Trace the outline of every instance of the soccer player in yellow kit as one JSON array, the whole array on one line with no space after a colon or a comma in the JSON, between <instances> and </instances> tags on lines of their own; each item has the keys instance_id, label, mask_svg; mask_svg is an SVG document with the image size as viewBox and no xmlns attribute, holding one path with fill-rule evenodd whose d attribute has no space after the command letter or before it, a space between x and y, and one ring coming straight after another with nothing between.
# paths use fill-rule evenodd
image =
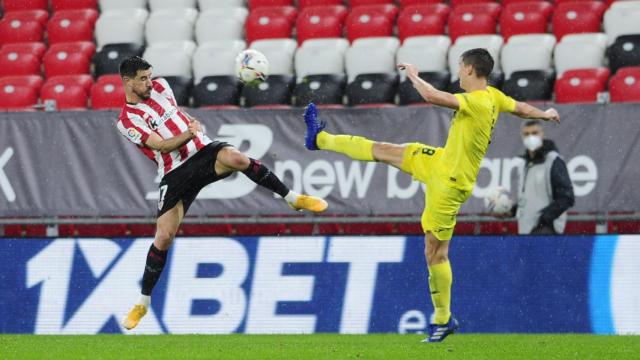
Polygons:
<instances>
[{"instance_id":1,"label":"soccer player in yellow kit","mask_svg":"<svg viewBox=\"0 0 640 360\"><path fill-rule=\"evenodd\" d=\"M407 76L424 99L431 104L455 110L445 147L434 147L420 143L396 144L373 141L362 137L346 135L333 135L323 131L325 124L319 121L314 104L310 104L305 111L306 132L305 145L309 150L326 150L341 153L355 160L384 162L412 175L414 179L426 184L425 207L421 220L425 236L425 255L428 267L431 298L435 311L434 323L429 325L429 335L424 342L439 342L458 329L458 322L450 313L452 275L451 266L448 259L448 249L460 207L470 196L479 171L480 165L489 145L492 132L500 112L508 112L525 119L538 119L559 122L559 116L556 110L551 108L545 111L515 100L486 83L494 65L494 60L486 49L477 48L466 51L461 55L459 71L460 85L466 93L454 94L438 90L418 76L418 69L410 64L399 64L398 69L406 71Z\"/></svg>"}]
</instances>

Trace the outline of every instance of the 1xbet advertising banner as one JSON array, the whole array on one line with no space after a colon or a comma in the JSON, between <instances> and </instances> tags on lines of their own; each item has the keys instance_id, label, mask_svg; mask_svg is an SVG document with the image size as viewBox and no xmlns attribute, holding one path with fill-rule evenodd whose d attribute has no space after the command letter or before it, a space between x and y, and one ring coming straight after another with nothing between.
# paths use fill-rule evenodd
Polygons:
<instances>
[{"instance_id":1,"label":"1xbet advertising banner","mask_svg":"<svg viewBox=\"0 0 640 360\"><path fill-rule=\"evenodd\" d=\"M152 309L132 333L315 333L319 332L364 333L383 332L400 333L425 331L431 312L422 238L416 237L281 237L211 238L177 238L162 277L152 296ZM460 320L462 332L563 332L640 333L640 261L640 236L599 236L595 237L456 237L450 246L454 277L452 310ZM144 262L151 239L8 239L0 240L0 333L85 334L124 332L118 323L137 299Z\"/></svg>"},{"instance_id":2,"label":"1xbet advertising banner","mask_svg":"<svg viewBox=\"0 0 640 360\"><path fill-rule=\"evenodd\" d=\"M0 113L0 216L154 216L157 208L159 178L153 164L119 133L114 125L117 116L116 112L62 112L42 114ZM200 119L211 137L231 143L250 156L261 160L293 190L327 198L330 214L421 214L424 204L423 188L408 175L384 164L353 161L342 155L319 151L314 152L304 149L304 126L300 110L266 111L192 111ZM637 187L640 169L636 164L640 143L640 127L637 122L638 104L610 104L604 105L559 106L562 124L545 124L544 129L547 137L555 141L567 165L576 197L575 212L637 211L640 197ZM420 142L436 146L444 146L453 111L427 107L404 107L395 109L350 109L321 111L321 117L328 122L327 130L336 133L353 134L396 143ZM504 114L496 126L492 142L482 164L474 194L460 210L464 213L484 212L483 199L495 186L503 186L515 196L515 187L523 167L523 160L519 156L525 152L519 131L523 120ZM282 201L241 174L204 188L190 210L190 215L261 214L287 214L291 209Z\"/></svg>"}]
</instances>

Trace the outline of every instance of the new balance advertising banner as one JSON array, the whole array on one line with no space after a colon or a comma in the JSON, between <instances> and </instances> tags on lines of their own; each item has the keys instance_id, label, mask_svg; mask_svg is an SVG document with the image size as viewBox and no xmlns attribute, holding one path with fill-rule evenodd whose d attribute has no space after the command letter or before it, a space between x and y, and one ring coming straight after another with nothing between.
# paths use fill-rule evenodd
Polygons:
<instances>
[{"instance_id":1,"label":"new balance advertising banner","mask_svg":"<svg viewBox=\"0 0 640 360\"><path fill-rule=\"evenodd\" d=\"M154 216L157 207L159 178L154 165L118 132L114 125L117 112L63 112L59 113L0 113L0 216L48 216L71 215L102 216ZM303 145L304 128L300 110L270 111L194 111L193 115L201 119L211 136L231 143L252 157L260 159L294 190L327 197L331 205L328 212L338 214L420 214L425 199L420 184L413 182L409 176L383 164L355 162L338 154L306 151ZM568 166L577 199L574 210L582 212L636 211L640 202L640 193L636 190L640 169L636 163L640 148L639 104L560 106L562 125L544 125L547 137L555 140ZM437 146L444 145L452 112L441 108L406 108L365 110L353 109L323 111L320 116L328 122L328 130L337 133L356 134L397 143L421 142ZM522 163L518 156L524 152L520 136L521 119L504 115L497 125L492 143L483 164L473 196L461 210L465 213L478 213L483 211L483 199L494 186L502 185L514 194ZM276 201L274 195L256 185L241 174L204 189L190 211L191 215L256 214L285 214L290 211L283 201Z\"/></svg>"},{"instance_id":2,"label":"new balance advertising banner","mask_svg":"<svg viewBox=\"0 0 640 360\"><path fill-rule=\"evenodd\" d=\"M423 253L423 240L418 237L308 237L208 238L178 238L152 298L152 309L133 333L305 333L328 332L353 333L386 332L424 332L432 312ZM457 237L450 246L454 277L452 309L460 321L462 332L545 332L640 333L640 283L637 278L640 271L640 236L599 236L594 237ZM140 280L150 239L52 239L48 240L6 239L0 241L0 332L49 334L104 333L122 332L119 322L138 297Z\"/></svg>"}]
</instances>

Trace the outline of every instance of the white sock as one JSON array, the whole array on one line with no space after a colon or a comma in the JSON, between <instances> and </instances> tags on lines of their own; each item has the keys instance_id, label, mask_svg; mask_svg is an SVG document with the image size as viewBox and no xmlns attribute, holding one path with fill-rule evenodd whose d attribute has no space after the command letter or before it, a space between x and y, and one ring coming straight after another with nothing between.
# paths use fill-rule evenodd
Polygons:
<instances>
[{"instance_id":1,"label":"white sock","mask_svg":"<svg viewBox=\"0 0 640 360\"><path fill-rule=\"evenodd\" d=\"M147 308L149 308L151 299L150 296L144 295L141 294L137 304L139 304L143 305Z\"/></svg>"},{"instance_id":2,"label":"white sock","mask_svg":"<svg viewBox=\"0 0 640 360\"><path fill-rule=\"evenodd\" d=\"M293 191L289 191L289 193L284 197L285 201L286 201L289 203L295 204L297 200L297 198L299 194Z\"/></svg>"}]
</instances>

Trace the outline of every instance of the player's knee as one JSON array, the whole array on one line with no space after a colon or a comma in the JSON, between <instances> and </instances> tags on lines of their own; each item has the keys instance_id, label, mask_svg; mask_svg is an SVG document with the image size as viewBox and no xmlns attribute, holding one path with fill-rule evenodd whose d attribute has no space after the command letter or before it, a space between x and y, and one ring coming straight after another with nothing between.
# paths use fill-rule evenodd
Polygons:
<instances>
[{"instance_id":1,"label":"player's knee","mask_svg":"<svg viewBox=\"0 0 640 360\"><path fill-rule=\"evenodd\" d=\"M243 170L247 168L250 164L250 159L246 155L234 149L229 151L226 157L225 165L235 170Z\"/></svg>"},{"instance_id":2,"label":"player's knee","mask_svg":"<svg viewBox=\"0 0 640 360\"><path fill-rule=\"evenodd\" d=\"M158 249L163 251L168 250L172 243L175 238L176 232L168 230L159 228L157 229L154 243Z\"/></svg>"}]
</instances>

